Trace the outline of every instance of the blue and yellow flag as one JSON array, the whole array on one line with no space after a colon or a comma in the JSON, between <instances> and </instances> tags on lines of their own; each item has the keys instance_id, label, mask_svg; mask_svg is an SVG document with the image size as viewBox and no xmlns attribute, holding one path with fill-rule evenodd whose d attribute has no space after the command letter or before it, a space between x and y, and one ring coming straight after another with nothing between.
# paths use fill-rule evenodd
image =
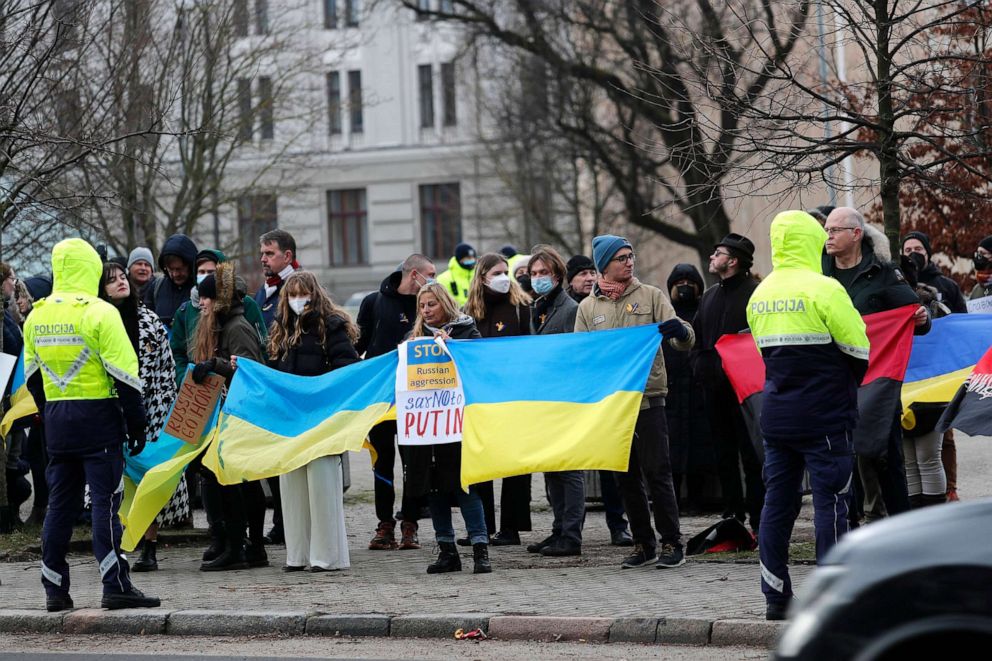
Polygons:
<instances>
[{"instance_id":1,"label":"blue and yellow flag","mask_svg":"<svg viewBox=\"0 0 992 661\"><path fill-rule=\"evenodd\" d=\"M465 396L461 480L463 487L491 479L536 472L588 469L627 471L633 432L650 370L662 339L655 324L632 328L555 335L446 342L460 376Z\"/></svg>"},{"instance_id":2,"label":"blue and yellow flag","mask_svg":"<svg viewBox=\"0 0 992 661\"><path fill-rule=\"evenodd\" d=\"M164 424L157 441L148 444L138 456L134 457L125 452L124 496L119 513L124 529L121 547L126 551L133 551L149 526L173 496L187 467L207 446L209 439L215 434L220 405L219 399L197 444L188 443L168 433Z\"/></svg>"},{"instance_id":3,"label":"blue and yellow flag","mask_svg":"<svg viewBox=\"0 0 992 661\"><path fill-rule=\"evenodd\" d=\"M238 360L238 368L221 411L217 431L203 457L203 464L214 472L221 484L232 484L280 475L304 466L319 457L361 450L369 430L390 411L394 398L397 362L397 353L393 352L354 364L318 377L301 377L277 371L243 358Z\"/></svg>"},{"instance_id":4,"label":"blue and yellow flag","mask_svg":"<svg viewBox=\"0 0 992 661\"><path fill-rule=\"evenodd\" d=\"M24 370L25 359L23 349L15 366L11 379L11 394L10 407L0 422L0 439L6 437L17 420L36 414L38 410L33 398L27 388Z\"/></svg>"},{"instance_id":5,"label":"blue and yellow flag","mask_svg":"<svg viewBox=\"0 0 992 661\"><path fill-rule=\"evenodd\" d=\"M915 403L943 403L952 401L958 389L971 373L975 366L992 344L992 314L953 314L933 321L932 328L928 334L915 337L902 390L903 420L904 427L913 428L909 406Z\"/></svg>"}]
</instances>

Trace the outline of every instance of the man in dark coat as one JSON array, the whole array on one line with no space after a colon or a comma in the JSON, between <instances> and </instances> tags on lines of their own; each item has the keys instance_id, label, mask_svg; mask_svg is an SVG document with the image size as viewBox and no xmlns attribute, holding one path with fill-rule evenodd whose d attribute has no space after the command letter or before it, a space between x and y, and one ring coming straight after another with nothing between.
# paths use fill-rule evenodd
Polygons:
<instances>
[{"instance_id":1,"label":"man in dark coat","mask_svg":"<svg viewBox=\"0 0 992 661\"><path fill-rule=\"evenodd\" d=\"M260 248L260 259L263 266L263 272L266 279L254 296L261 310L266 327L270 326L276 313L279 294L286 278L295 271L301 268L296 257L296 243L294 237L284 230L276 229L265 233L259 238Z\"/></svg>"},{"instance_id":2,"label":"man in dark coat","mask_svg":"<svg viewBox=\"0 0 992 661\"><path fill-rule=\"evenodd\" d=\"M862 316L910 305L918 305L914 320L917 336L929 332L931 320L927 309L919 304L919 299L899 269L890 262L887 239L880 231L865 223L863 216L856 209L840 206L829 214L825 227L828 237L822 261L823 274L838 280L848 293L855 307ZM888 514L893 515L910 509L902 449L901 412L898 408L892 412L892 423L884 439L870 445L886 448L884 453L868 453L856 441L857 467L860 476L865 513L881 512L881 508L875 506L876 501L881 500ZM856 438L865 433L864 428L856 428ZM859 503L854 501L852 511L857 510Z\"/></svg>"},{"instance_id":3,"label":"man in dark coat","mask_svg":"<svg viewBox=\"0 0 992 661\"><path fill-rule=\"evenodd\" d=\"M190 294L195 282L195 261L198 250L192 240L184 234L175 234L168 238L164 244L159 256L159 266L163 272L144 289L143 298L144 304L155 313L164 324L170 328L175 313L182 304L190 299Z\"/></svg>"},{"instance_id":4,"label":"man in dark coat","mask_svg":"<svg viewBox=\"0 0 992 661\"><path fill-rule=\"evenodd\" d=\"M754 245L748 238L732 232L716 245L709 261L709 271L720 279L704 293L693 323L697 339L691 358L695 377L706 389L707 414L717 445L720 478L724 507L724 517L735 517L742 521L749 516L751 529L757 533L764 494L760 461L751 438L736 396L725 373L715 345L723 335L747 331L747 304L758 283L749 275L753 259ZM741 466L744 470L745 486L740 481Z\"/></svg>"},{"instance_id":5,"label":"man in dark coat","mask_svg":"<svg viewBox=\"0 0 992 661\"><path fill-rule=\"evenodd\" d=\"M911 231L902 238L902 251L904 255L920 254L924 259L924 266L918 273L919 282L936 288L940 295L939 301L948 307L952 313L967 313L967 305L961 290L955 281L943 274L938 266L932 262L932 250L929 237L925 233L917 231Z\"/></svg>"},{"instance_id":6,"label":"man in dark coat","mask_svg":"<svg viewBox=\"0 0 992 661\"><path fill-rule=\"evenodd\" d=\"M680 506L681 514L698 513L704 508L703 493L707 473L716 474L716 461L709 423L706 416L704 391L701 382L694 378L690 354L673 350L668 344L662 344L670 388L666 401L670 450L676 494L681 495L682 483L686 485L686 503ZM701 275L694 265L682 263L675 266L667 280L668 293L679 318L692 320L696 315L705 286Z\"/></svg>"},{"instance_id":7,"label":"man in dark coat","mask_svg":"<svg viewBox=\"0 0 992 661\"><path fill-rule=\"evenodd\" d=\"M413 254L406 259L398 270L392 273L382 281L379 291L371 293L364 298L360 306L357 320L360 330L356 351L367 359L393 351L403 341L412 329L417 316L416 298L421 286L436 278L436 267L430 259L420 254ZM378 455L373 468L376 513L379 521L375 535L368 545L370 550L387 550L397 548L393 508L395 501L394 474L397 426L395 421L385 421L370 429L369 438ZM408 497L409 490L404 487L400 546L404 549L420 549L417 533L420 506L416 500ZM406 466L406 453L400 452L401 462Z\"/></svg>"}]
</instances>

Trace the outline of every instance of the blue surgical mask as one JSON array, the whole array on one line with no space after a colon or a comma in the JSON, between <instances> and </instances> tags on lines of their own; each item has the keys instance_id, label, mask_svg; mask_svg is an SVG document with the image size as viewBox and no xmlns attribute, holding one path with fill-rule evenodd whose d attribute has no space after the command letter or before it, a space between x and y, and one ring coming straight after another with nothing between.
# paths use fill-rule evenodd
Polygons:
<instances>
[{"instance_id":1,"label":"blue surgical mask","mask_svg":"<svg viewBox=\"0 0 992 661\"><path fill-rule=\"evenodd\" d=\"M203 281L209 274L197 274L196 278L196 282L199 286Z\"/></svg>"},{"instance_id":2,"label":"blue surgical mask","mask_svg":"<svg viewBox=\"0 0 992 661\"><path fill-rule=\"evenodd\" d=\"M531 279L531 286L536 293L543 296L551 291L554 287L554 282L552 276L539 276Z\"/></svg>"},{"instance_id":3,"label":"blue surgical mask","mask_svg":"<svg viewBox=\"0 0 992 661\"><path fill-rule=\"evenodd\" d=\"M473 269L476 263L476 260L472 259L473 260L466 260L460 263L464 268L469 269Z\"/></svg>"}]
</instances>

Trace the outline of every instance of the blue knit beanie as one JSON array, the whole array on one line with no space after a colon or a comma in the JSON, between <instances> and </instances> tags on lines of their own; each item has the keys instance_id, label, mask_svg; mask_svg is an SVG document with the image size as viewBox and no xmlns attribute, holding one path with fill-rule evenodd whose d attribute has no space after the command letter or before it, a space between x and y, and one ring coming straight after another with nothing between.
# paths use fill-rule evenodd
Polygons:
<instances>
[{"instance_id":1,"label":"blue knit beanie","mask_svg":"<svg viewBox=\"0 0 992 661\"><path fill-rule=\"evenodd\" d=\"M628 240L622 237L614 235L602 235L594 238L592 243L593 253L593 260L599 273L603 273L611 260L621 248L633 248Z\"/></svg>"}]
</instances>

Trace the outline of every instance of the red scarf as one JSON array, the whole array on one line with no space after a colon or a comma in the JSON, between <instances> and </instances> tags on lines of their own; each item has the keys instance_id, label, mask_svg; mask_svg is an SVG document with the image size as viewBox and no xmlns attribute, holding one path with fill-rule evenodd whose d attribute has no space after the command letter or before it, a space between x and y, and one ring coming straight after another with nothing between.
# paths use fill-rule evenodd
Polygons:
<instances>
[{"instance_id":1,"label":"red scarf","mask_svg":"<svg viewBox=\"0 0 992 661\"><path fill-rule=\"evenodd\" d=\"M600 276L597 284L601 292L613 301L618 301L628 287L630 281L622 282L609 281Z\"/></svg>"},{"instance_id":2,"label":"red scarf","mask_svg":"<svg viewBox=\"0 0 992 661\"><path fill-rule=\"evenodd\" d=\"M271 276L266 279L266 284L270 287L277 287L282 281L280 274L276 274ZM300 269L299 263L294 259L291 263L293 270L296 271Z\"/></svg>"}]
</instances>

